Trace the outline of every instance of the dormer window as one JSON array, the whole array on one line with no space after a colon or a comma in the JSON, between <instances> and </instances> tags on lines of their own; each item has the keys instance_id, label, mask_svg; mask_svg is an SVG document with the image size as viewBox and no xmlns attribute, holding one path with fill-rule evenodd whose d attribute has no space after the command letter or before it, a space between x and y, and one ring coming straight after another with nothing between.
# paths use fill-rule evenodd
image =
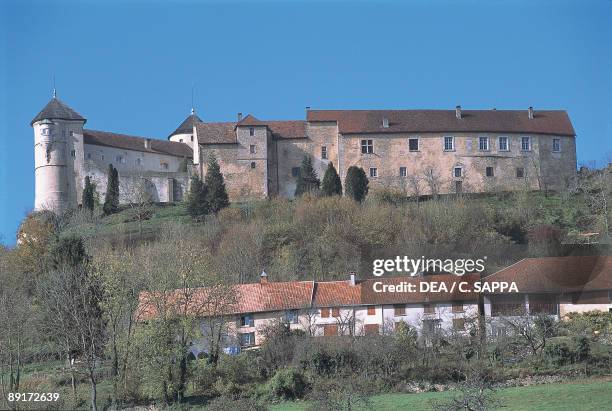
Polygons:
<instances>
[{"instance_id":1,"label":"dormer window","mask_svg":"<svg viewBox=\"0 0 612 411\"><path fill-rule=\"evenodd\" d=\"M254 136L254 133L255 131L253 127L250 127L249 130L249 134L250 136Z\"/></svg>"}]
</instances>

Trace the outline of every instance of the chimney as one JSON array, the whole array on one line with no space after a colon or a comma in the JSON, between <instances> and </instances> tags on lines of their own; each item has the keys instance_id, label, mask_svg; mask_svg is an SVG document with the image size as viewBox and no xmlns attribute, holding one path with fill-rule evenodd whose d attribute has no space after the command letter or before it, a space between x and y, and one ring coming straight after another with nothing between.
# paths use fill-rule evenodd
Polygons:
<instances>
[{"instance_id":1,"label":"chimney","mask_svg":"<svg viewBox=\"0 0 612 411\"><path fill-rule=\"evenodd\" d=\"M268 282L268 276L266 272L265 271L262 271L261 275L260 273L260 284L267 284Z\"/></svg>"},{"instance_id":2,"label":"chimney","mask_svg":"<svg viewBox=\"0 0 612 411\"><path fill-rule=\"evenodd\" d=\"M356 273L354 272L349 272L349 282L351 286L355 286L356 284Z\"/></svg>"},{"instance_id":3,"label":"chimney","mask_svg":"<svg viewBox=\"0 0 612 411\"><path fill-rule=\"evenodd\" d=\"M534 117L534 111L532 106L531 105L528 109L528 117L529 119L533 119Z\"/></svg>"},{"instance_id":4,"label":"chimney","mask_svg":"<svg viewBox=\"0 0 612 411\"><path fill-rule=\"evenodd\" d=\"M145 149L150 150L151 148L151 139L147 138L145 138L144 141L144 145Z\"/></svg>"},{"instance_id":5,"label":"chimney","mask_svg":"<svg viewBox=\"0 0 612 411\"><path fill-rule=\"evenodd\" d=\"M242 112L238 112L237 115L237 122L240 122L242 120L243 114Z\"/></svg>"},{"instance_id":6,"label":"chimney","mask_svg":"<svg viewBox=\"0 0 612 411\"><path fill-rule=\"evenodd\" d=\"M458 105L456 107L456 118L458 119L462 119L462 114L461 107L462 106Z\"/></svg>"},{"instance_id":7,"label":"chimney","mask_svg":"<svg viewBox=\"0 0 612 411\"><path fill-rule=\"evenodd\" d=\"M387 117L383 117L382 122L382 127L385 128L389 128L389 119Z\"/></svg>"}]
</instances>

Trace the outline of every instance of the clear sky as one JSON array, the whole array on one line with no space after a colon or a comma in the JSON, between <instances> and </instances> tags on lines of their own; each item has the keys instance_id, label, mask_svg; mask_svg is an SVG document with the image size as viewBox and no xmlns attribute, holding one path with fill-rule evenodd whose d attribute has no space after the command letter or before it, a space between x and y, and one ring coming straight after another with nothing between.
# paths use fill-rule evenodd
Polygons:
<instances>
[{"instance_id":1,"label":"clear sky","mask_svg":"<svg viewBox=\"0 0 612 411\"><path fill-rule=\"evenodd\" d=\"M238 111L266 119L303 119L305 106L322 109L341 108L429 108L452 109L458 104L467 109L527 109L567 109L577 132L578 162L601 161L612 151L612 1L385 1L267 1L45 1L11 0L0 3L0 236L5 244L13 244L18 224L34 204L33 134L29 122L51 97L52 75L56 77L58 97L87 118L87 128L164 138L190 113L192 82L195 86L195 109L205 121L234 120Z\"/></svg>"}]
</instances>

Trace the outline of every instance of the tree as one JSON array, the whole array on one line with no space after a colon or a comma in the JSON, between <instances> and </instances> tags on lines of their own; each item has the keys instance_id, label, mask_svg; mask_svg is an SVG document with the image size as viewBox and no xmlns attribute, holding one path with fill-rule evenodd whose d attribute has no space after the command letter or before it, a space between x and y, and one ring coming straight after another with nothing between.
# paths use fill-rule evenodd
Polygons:
<instances>
[{"instance_id":1,"label":"tree","mask_svg":"<svg viewBox=\"0 0 612 411\"><path fill-rule=\"evenodd\" d=\"M117 169L112 166L112 164L109 164L107 180L107 188L105 196L105 201L103 207L104 213L108 215L117 212L119 204L119 178Z\"/></svg>"},{"instance_id":2,"label":"tree","mask_svg":"<svg viewBox=\"0 0 612 411\"><path fill-rule=\"evenodd\" d=\"M437 199L439 194L442 183L440 175L433 166L429 166L423 171L425 181L429 189L430 193L434 199Z\"/></svg>"},{"instance_id":3,"label":"tree","mask_svg":"<svg viewBox=\"0 0 612 411\"><path fill-rule=\"evenodd\" d=\"M207 200L207 194L208 192L207 187L197 175L194 175L191 180L190 189L187 199L187 211L189 215L198 220L209 213L209 204Z\"/></svg>"},{"instance_id":4,"label":"tree","mask_svg":"<svg viewBox=\"0 0 612 411\"><path fill-rule=\"evenodd\" d=\"M298 177L295 192L295 196L298 197L306 193L312 194L319 190L320 185L320 181L313 167L311 158L308 156L304 156L300 169L300 173Z\"/></svg>"},{"instance_id":5,"label":"tree","mask_svg":"<svg viewBox=\"0 0 612 411\"><path fill-rule=\"evenodd\" d=\"M342 187L341 180L332 162L330 162L326 170L322 183L322 191L325 196L342 195Z\"/></svg>"},{"instance_id":6,"label":"tree","mask_svg":"<svg viewBox=\"0 0 612 411\"><path fill-rule=\"evenodd\" d=\"M220 167L215 156L211 155L208 162L207 172L205 177L204 184L207 190L206 196L206 201L210 212L217 214L220 210L229 206L229 201L222 173L220 171Z\"/></svg>"},{"instance_id":7,"label":"tree","mask_svg":"<svg viewBox=\"0 0 612 411\"><path fill-rule=\"evenodd\" d=\"M136 175L129 179L124 180L124 182L121 186L121 191L123 192L125 201L131 210L130 215L130 220L139 222L139 234L142 235L143 231L143 222L151 218L153 211L153 202L155 199L153 194L154 190L154 184L148 179L144 175L140 174L141 175Z\"/></svg>"},{"instance_id":8,"label":"tree","mask_svg":"<svg viewBox=\"0 0 612 411\"><path fill-rule=\"evenodd\" d=\"M93 213L94 207L94 196L95 186L91 182L90 176L86 176L84 186L82 197L82 202L83 208Z\"/></svg>"},{"instance_id":9,"label":"tree","mask_svg":"<svg viewBox=\"0 0 612 411\"><path fill-rule=\"evenodd\" d=\"M353 166L349 167L345 181L345 189L346 195L350 197L359 202L363 201L368 193L369 187L368 188L369 182L364 170L360 167Z\"/></svg>"},{"instance_id":10,"label":"tree","mask_svg":"<svg viewBox=\"0 0 612 411\"><path fill-rule=\"evenodd\" d=\"M55 256L49 264L52 268L40 284L39 291L46 313L46 318L42 323L47 335L57 343L63 353L67 355L74 374L73 361L77 355L81 357L91 389L91 408L97 411L97 395L98 371L103 353L105 341L105 325L102 304L104 295L101 281L89 267L89 258L84 252L84 247L80 238L70 237L59 241L50 255ZM62 257L56 252L66 252Z\"/></svg>"}]
</instances>

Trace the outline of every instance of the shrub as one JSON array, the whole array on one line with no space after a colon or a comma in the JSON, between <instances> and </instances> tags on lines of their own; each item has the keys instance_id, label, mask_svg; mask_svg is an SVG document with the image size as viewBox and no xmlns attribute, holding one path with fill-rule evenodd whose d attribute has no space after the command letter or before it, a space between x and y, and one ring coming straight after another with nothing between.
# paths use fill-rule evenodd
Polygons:
<instances>
[{"instance_id":1,"label":"shrub","mask_svg":"<svg viewBox=\"0 0 612 411\"><path fill-rule=\"evenodd\" d=\"M306 391L308 385L305 377L301 372L294 368L286 368L278 371L267 383L267 391L272 398L286 400L295 400L303 397Z\"/></svg>"},{"instance_id":2,"label":"shrub","mask_svg":"<svg viewBox=\"0 0 612 411\"><path fill-rule=\"evenodd\" d=\"M347 196L359 202L363 201L368 193L369 187L368 188L369 183L368 179L363 168L353 166L349 167L345 181L345 192Z\"/></svg>"},{"instance_id":3,"label":"shrub","mask_svg":"<svg viewBox=\"0 0 612 411\"><path fill-rule=\"evenodd\" d=\"M323 179L321 188L322 192L325 196L342 195L342 187L341 180L332 162L330 162L327 168Z\"/></svg>"},{"instance_id":4,"label":"shrub","mask_svg":"<svg viewBox=\"0 0 612 411\"><path fill-rule=\"evenodd\" d=\"M312 159L308 156L304 156L300 169L300 173L298 177L295 192L295 196L298 197L304 194L317 194L319 190L320 182L316 173L312 165Z\"/></svg>"},{"instance_id":5,"label":"shrub","mask_svg":"<svg viewBox=\"0 0 612 411\"><path fill-rule=\"evenodd\" d=\"M213 213L217 213L224 208L228 207L230 203L229 202L228 196L225 185L223 176L220 170L220 167L215 156L211 156L209 159L207 171L204 182L207 191L204 196L205 196L208 210Z\"/></svg>"}]
</instances>

